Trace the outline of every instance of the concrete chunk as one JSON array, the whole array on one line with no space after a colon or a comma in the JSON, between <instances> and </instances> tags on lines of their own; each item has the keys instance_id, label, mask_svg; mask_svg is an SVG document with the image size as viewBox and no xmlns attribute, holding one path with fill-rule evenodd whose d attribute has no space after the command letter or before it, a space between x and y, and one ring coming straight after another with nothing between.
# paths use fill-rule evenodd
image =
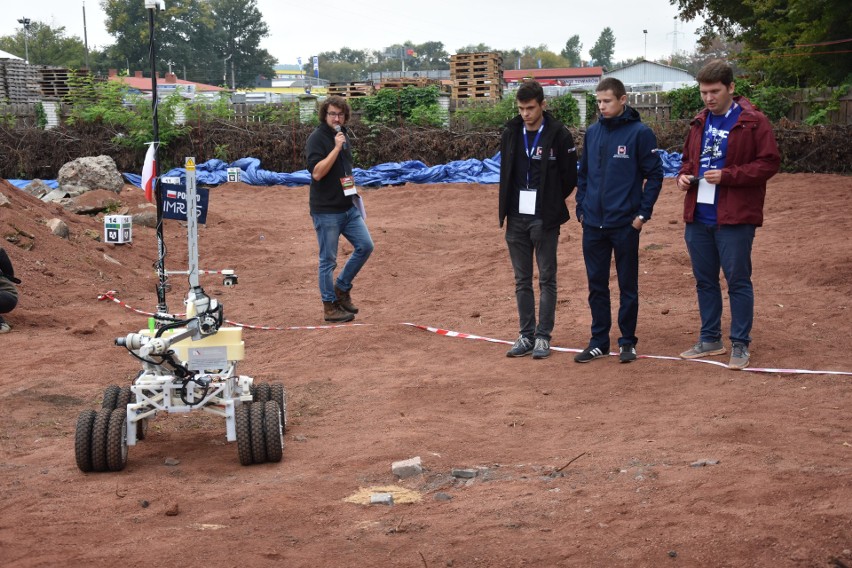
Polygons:
<instances>
[{"instance_id":1,"label":"concrete chunk","mask_svg":"<svg viewBox=\"0 0 852 568\"><path fill-rule=\"evenodd\" d=\"M476 477L478 474L478 469L467 469L455 468L451 470L451 476L458 478L463 478L468 479Z\"/></svg>"},{"instance_id":2,"label":"concrete chunk","mask_svg":"<svg viewBox=\"0 0 852 568\"><path fill-rule=\"evenodd\" d=\"M411 459L393 462L392 466L392 473L401 478L405 478L420 475L422 472L421 458L418 456Z\"/></svg>"},{"instance_id":3,"label":"concrete chunk","mask_svg":"<svg viewBox=\"0 0 852 568\"><path fill-rule=\"evenodd\" d=\"M393 495L390 493L376 493L370 495L370 504L379 504L391 506L394 504Z\"/></svg>"}]
</instances>

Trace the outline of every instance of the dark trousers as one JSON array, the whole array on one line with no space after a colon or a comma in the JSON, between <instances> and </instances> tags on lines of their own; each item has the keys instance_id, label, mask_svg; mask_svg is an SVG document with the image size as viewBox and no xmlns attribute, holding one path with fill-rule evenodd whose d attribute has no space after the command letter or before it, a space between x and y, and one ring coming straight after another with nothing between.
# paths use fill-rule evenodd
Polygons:
<instances>
[{"instance_id":1,"label":"dark trousers","mask_svg":"<svg viewBox=\"0 0 852 568\"><path fill-rule=\"evenodd\" d=\"M722 339L721 321L723 306L720 278L720 268L726 277L731 315L730 341L749 344L751 340L750 333L752 328L754 311L754 293L751 279L752 271L751 253L756 229L754 225L731 225L711 226L696 222L686 224L685 239L689 253L695 278L701 323L700 339L705 342L714 342Z\"/></svg>"},{"instance_id":2,"label":"dark trousers","mask_svg":"<svg viewBox=\"0 0 852 568\"><path fill-rule=\"evenodd\" d=\"M520 334L528 338L536 337L551 340L551 334L554 326L557 295L557 250L560 226L545 230L541 220L532 220L516 217L508 217L505 236L515 277L515 289L520 325ZM538 265L540 296L538 325L536 325L535 298L532 282L533 278L533 255Z\"/></svg>"},{"instance_id":3,"label":"dark trousers","mask_svg":"<svg viewBox=\"0 0 852 568\"><path fill-rule=\"evenodd\" d=\"M18 297L10 292L0 291L0 314L10 313L16 306L18 301Z\"/></svg>"},{"instance_id":4,"label":"dark trousers","mask_svg":"<svg viewBox=\"0 0 852 568\"><path fill-rule=\"evenodd\" d=\"M614 255L619 291L619 300L618 323L621 335L618 341L619 345L636 344L638 340L635 335L639 307L638 284L639 232L630 225L618 228L606 229L583 225L583 251L589 287L589 302L592 318L590 347L597 347L606 353L610 348L609 334L612 322L610 293L609 286L611 261Z\"/></svg>"}]
</instances>

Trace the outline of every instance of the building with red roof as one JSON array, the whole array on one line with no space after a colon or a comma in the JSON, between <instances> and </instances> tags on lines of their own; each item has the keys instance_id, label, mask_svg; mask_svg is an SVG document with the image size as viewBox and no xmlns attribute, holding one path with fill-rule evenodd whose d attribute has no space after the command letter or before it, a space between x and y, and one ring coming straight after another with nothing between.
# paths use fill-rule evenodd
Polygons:
<instances>
[{"instance_id":1,"label":"building with red roof","mask_svg":"<svg viewBox=\"0 0 852 568\"><path fill-rule=\"evenodd\" d=\"M184 96L188 98L194 98L195 94L208 93L215 93L228 90L221 87L178 79L174 73L166 73L164 77L157 77L157 87L160 94L165 95L173 91L179 92ZM110 69L108 76L109 81L120 81L124 83L132 89L138 90L147 95L151 95L152 87L151 78L144 76L142 71L135 71L133 76L120 76L116 69Z\"/></svg>"},{"instance_id":2,"label":"building with red roof","mask_svg":"<svg viewBox=\"0 0 852 568\"><path fill-rule=\"evenodd\" d=\"M503 75L504 82L510 87L530 78L534 79L544 86L588 87L594 88L601 79L604 71L602 66L588 67L562 68L536 69L504 70Z\"/></svg>"}]
</instances>

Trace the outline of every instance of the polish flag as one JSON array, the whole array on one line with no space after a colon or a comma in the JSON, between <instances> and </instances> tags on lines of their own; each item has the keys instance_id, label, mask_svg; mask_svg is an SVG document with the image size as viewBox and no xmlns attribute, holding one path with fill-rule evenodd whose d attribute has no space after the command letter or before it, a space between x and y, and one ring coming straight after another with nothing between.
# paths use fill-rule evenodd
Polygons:
<instances>
[{"instance_id":1,"label":"polish flag","mask_svg":"<svg viewBox=\"0 0 852 568\"><path fill-rule=\"evenodd\" d=\"M147 151L141 176L141 183L142 187L145 191L145 196L148 201L153 203L153 190L155 171L155 144L151 143Z\"/></svg>"}]
</instances>

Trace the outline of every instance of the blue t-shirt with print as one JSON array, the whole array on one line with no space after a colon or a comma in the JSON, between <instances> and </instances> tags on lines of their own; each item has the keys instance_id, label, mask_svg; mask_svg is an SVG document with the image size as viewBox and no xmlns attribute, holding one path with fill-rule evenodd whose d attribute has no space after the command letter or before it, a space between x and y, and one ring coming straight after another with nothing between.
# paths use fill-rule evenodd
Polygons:
<instances>
[{"instance_id":1,"label":"blue t-shirt with print","mask_svg":"<svg viewBox=\"0 0 852 568\"><path fill-rule=\"evenodd\" d=\"M700 160L699 177L703 177L707 170L724 168L726 158L729 132L735 125L742 110L741 106L734 102L729 110L723 115L716 115L708 113L703 134ZM717 220L718 187L717 185L713 204L697 203L695 213L695 220L708 225L717 225Z\"/></svg>"}]
</instances>

